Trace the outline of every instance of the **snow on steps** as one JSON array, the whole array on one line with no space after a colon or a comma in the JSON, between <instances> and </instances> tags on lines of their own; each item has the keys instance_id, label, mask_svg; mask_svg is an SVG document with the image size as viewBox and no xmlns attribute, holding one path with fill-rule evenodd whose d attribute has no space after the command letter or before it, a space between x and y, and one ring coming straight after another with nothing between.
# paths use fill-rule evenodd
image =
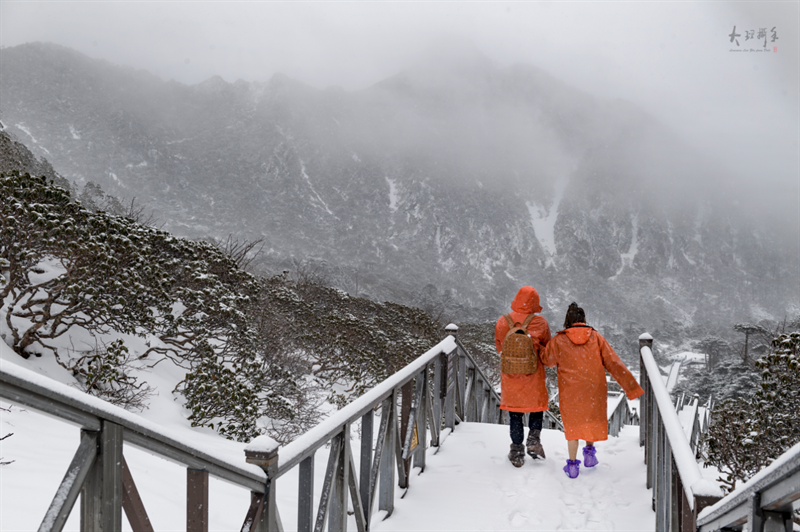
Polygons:
<instances>
[{"instance_id":1,"label":"snow on steps","mask_svg":"<svg viewBox=\"0 0 800 532\"><path fill-rule=\"evenodd\" d=\"M394 514L384 522L377 511L372 519L373 531L429 530L654 530L654 515L650 506L650 491L645 488L646 473L641 449L638 445L638 427L624 426L620 436L597 444L600 463L595 469L582 469L578 480L569 480L561 469L567 457L563 433L546 429L541 436L549 459L537 462L527 458L524 466L516 470L506 459L510 441L507 426L461 423L442 445L440 453L428 455L428 466L422 474L416 468L410 477L411 487L401 500L402 491L398 489ZM36 530L78 444L79 428L28 409L14 408L9 412L2 412L2 431L15 434L1 443L0 456L17 460L3 469L0 478L0 530ZM180 466L126 445L125 454L155 530L185 530L185 470ZM250 499L247 491L212 477L210 484L210 530L239 530ZM278 503L286 531L296 529L297 467L277 482ZM316 453L315 497L319 496L329 449L323 448ZM64 530L79 530L78 513L75 509ZM127 520L123 519L123 530L130 530ZM349 529L356 529L351 515ZM353 441L353 449L359 449L359 441Z\"/></svg>"}]
</instances>

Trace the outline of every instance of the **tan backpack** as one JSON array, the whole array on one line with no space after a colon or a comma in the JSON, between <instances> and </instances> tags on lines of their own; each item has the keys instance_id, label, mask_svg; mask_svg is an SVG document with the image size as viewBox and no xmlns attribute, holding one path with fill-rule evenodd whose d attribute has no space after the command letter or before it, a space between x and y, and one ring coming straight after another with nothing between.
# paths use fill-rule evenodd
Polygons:
<instances>
[{"instance_id":1,"label":"tan backpack","mask_svg":"<svg viewBox=\"0 0 800 532\"><path fill-rule=\"evenodd\" d=\"M522 324L515 322L509 314L504 315L509 326L509 330L502 342L501 363L501 372L507 374L531 374L536 372L538 368L538 354L534 344L539 342L531 338L526 330L535 314L528 315Z\"/></svg>"}]
</instances>

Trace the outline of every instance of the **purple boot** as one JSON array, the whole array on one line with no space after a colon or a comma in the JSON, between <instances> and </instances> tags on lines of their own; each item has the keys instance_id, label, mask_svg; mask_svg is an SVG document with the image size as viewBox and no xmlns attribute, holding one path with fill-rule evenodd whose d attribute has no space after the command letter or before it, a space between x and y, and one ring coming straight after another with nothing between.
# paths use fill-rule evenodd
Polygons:
<instances>
[{"instance_id":1,"label":"purple boot","mask_svg":"<svg viewBox=\"0 0 800 532\"><path fill-rule=\"evenodd\" d=\"M599 463L596 457L596 448L593 446L584 446L583 450L584 462L584 466L588 468L596 466Z\"/></svg>"},{"instance_id":2,"label":"purple boot","mask_svg":"<svg viewBox=\"0 0 800 532\"><path fill-rule=\"evenodd\" d=\"M572 479L577 478L579 474L579 469L581 462L580 460L571 460L567 459L567 465L563 469L566 474Z\"/></svg>"}]
</instances>

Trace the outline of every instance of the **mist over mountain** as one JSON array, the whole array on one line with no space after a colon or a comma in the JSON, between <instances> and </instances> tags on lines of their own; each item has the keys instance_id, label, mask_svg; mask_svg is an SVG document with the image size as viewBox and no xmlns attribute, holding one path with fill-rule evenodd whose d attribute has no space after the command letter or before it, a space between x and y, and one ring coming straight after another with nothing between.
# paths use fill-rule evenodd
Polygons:
<instances>
[{"instance_id":1,"label":"mist over mountain","mask_svg":"<svg viewBox=\"0 0 800 532\"><path fill-rule=\"evenodd\" d=\"M590 322L619 325L634 322L644 327L782 317L800 311L796 240L783 240L784 233L766 225L749 204L733 204L716 165L646 113L627 102L598 99L526 64L500 68L467 45L428 54L413 66L367 89L350 93L334 87L321 91L279 74L264 83L211 78L191 87L89 57L56 45L34 43L0 50L0 119L15 136L71 182L100 184L107 192L148 205L171 233L194 238L228 236L265 240L263 267L279 269L293 259L326 261L338 286L378 299L413 303L426 300L503 310L523 283L538 287L547 317L559 323L570 300L585 306Z\"/></svg>"}]
</instances>

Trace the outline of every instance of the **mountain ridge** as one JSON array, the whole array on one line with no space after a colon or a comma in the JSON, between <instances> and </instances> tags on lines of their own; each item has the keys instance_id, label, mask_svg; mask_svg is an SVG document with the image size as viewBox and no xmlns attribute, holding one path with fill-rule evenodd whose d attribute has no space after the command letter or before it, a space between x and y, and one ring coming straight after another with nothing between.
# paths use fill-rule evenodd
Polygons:
<instances>
[{"instance_id":1,"label":"mountain ridge","mask_svg":"<svg viewBox=\"0 0 800 532\"><path fill-rule=\"evenodd\" d=\"M485 67L486 83L465 88L463 79L449 84L405 72L360 91L318 90L276 73L267 83L210 79L192 86L162 80L86 58L71 64L69 53L61 61L37 59L60 52L49 47L24 45L3 50L3 119L22 136L18 123L30 132L34 152L47 157L66 178L79 183L92 180L114 195L140 197L173 232L192 237L235 235L266 240L264 267L278 269L287 261L313 258L331 265L341 287L361 275L360 289L373 298L413 303L425 285L434 285L441 299L459 300L470 306L503 309L521 284L534 284L543 292L546 311L558 316L572 299L585 301L603 322L620 324L633 314L646 325L665 320L707 320L715 309L745 317L755 308L772 308L776 318L798 306L797 297L776 287L797 278L788 252L768 229L749 219L746 207L731 205L723 190L701 185L719 170L643 111L625 102L608 102L564 85L534 66ZM564 187L550 236L536 234L557 197L557 183ZM680 310L662 309L646 287L673 303ZM725 286L750 287L751 294L734 293Z\"/></svg>"}]
</instances>

